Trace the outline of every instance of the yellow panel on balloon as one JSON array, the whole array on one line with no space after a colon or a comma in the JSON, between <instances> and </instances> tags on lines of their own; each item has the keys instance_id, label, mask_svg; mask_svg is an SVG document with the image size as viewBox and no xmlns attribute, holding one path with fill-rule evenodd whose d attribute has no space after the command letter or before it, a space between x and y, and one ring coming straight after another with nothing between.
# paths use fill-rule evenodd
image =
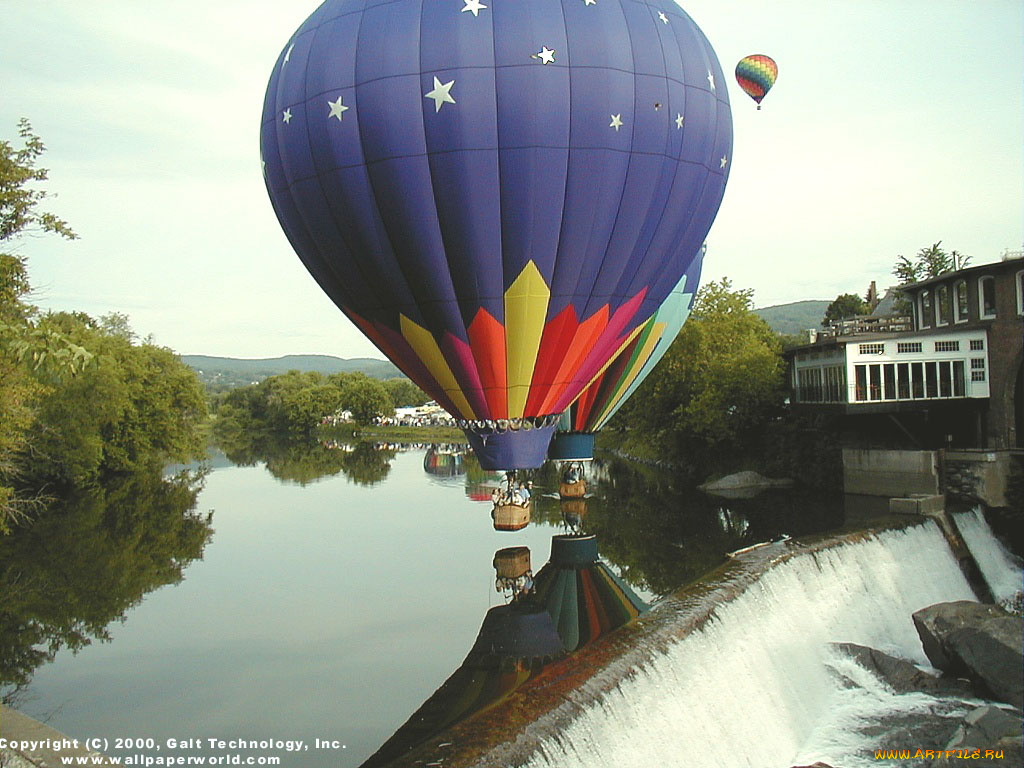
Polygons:
<instances>
[{"instance_id":1,"label":"yellow panel on balloon","mask_svg":"<svg viewBox=\"0 0 1024 768\"><path fill-rule=\"evenodd\" d=\"M400 314L400 322L402 335L430 373L441 386L459 411L461 416L466 419L472 419L476 417L471 407L441 351L433 335L427 330L405 316Z\"/></svg>"},{"instance_id":2,"label":"yellow panel on balloon","mask_svg":"<svg viewBox=\"0 0 1024 768\"><path fill-rule=\"evenodd\" d=\"M532 259L505 293L505 322L508 378L508 414L510 418L521 418L524 414L543 331L550 295L550 290Z\"/></svg>"}]
</instances>

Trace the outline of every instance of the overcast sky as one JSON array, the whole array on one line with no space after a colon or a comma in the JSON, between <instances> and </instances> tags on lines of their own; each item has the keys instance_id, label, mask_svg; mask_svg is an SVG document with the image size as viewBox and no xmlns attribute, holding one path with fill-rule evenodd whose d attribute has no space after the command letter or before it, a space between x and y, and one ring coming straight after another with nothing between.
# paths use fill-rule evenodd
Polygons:
<instances>
[{"instance_id":1,"label":"overcast sky","mask_svg":"<svg viewBox=\"0 0 1024 768\"><path fill-rule=\"evenodd\" d=\"M266 77L292 32L318 4L313 0L0 0L0 138L15 139L17 119L27 117L48 148L42 165L50 169L51 210L68 220L81 239L30 238L22 243L39 306L101 314L113 311L128 314L136 331L183 354L265 357L294 353L381 357L323 294L289 247L271 209L260 173L258 134ZM729 80L736 132L731 174L721 211L709 235L704 280L730 276L735 287L754 288L757 307L866 290L871 279L888 286L894 261L938 240L981 263L998 260L1005 249L1020 249L1024 240L1024 110L1022 102L1024 3L1012 0L691 0L681 3L711 40L727 74L745 54L766 53L779 62L779 79L760 110Z\"/></svg>"}]
</instances>

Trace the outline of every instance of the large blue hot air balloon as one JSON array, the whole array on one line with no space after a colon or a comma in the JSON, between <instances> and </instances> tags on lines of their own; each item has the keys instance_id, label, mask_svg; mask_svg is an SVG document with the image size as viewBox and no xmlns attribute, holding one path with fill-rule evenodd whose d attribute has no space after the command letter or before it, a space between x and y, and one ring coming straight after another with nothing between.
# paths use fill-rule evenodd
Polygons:
<instances>
[{"instance_id":1,"label":"large blue hot air balloon","mask_svg":"<svg viewBox=\"0 0 1024 768\"><path fill-rule=\"evenodd\" d=\"M722 199L732 153L731 114L723 75L713 49L690 18L669 0L326 0L288 40L271 74L262 119L261 148L268 191L282 227L307 268L332 300L405 373L461 421L484 469L539 467L558 416L634 337L667 297L699 251Z\"/></svg>"}]
</instances>

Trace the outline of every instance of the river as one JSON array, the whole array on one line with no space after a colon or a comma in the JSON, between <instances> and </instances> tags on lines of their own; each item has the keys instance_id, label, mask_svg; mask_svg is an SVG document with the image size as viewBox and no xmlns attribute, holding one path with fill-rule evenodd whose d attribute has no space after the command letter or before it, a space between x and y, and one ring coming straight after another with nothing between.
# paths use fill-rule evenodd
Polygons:
<instances>
[{"instance_id":1,"label":"river","mask_svg":"<svg viewBox=\"0 0 1024 768\"><path fill-rule=\"evenodd\" d=\"M534 522L518 532L495 531L488 492L498 478L425 447L375 449L365 446L235 464L215 454L183 527L137 523L138 507L159 507L135 487L110 496L89 513L65 512L74 523L70 541L54 545L45 528L15 544L51 566L29 576L29 582L78 580L42 593L75 595L52 616L25 615L41 627L33 647L53 646L53 661L35 660L17 697L18 708L76 738L105 738L109 754L124 755L280 757L285 768L361 765L466 661L487 614L510 598L495 587L495 553L511 547L528 546L533 574L539 574L552 550L552 538L568 530L551 470L536 475ZM775 492L750 500L723 500L674 486L670 475L616 461L591 468L593 497L571 510L568 521L594 535L613 589L634 594L640 609L725 562L726 553L758 542L825 533L855 523L842 498ZM580 725L579 750L537 765L624 764L595 737L634 730L635 703L614 705L610 726ZM736 625L784 637L793 611L812 609L787 599L767 630L737 602ZM778 748L778 755L798 754L812 727L801 721ZM709 702L703 719L690 718L697 729L738 716ZM728 663L755 690L779 683L771 675L750 681L750 668ZM928 600L963 596L964 583L928 591ZM690 707L693 701L670 695L659 707ZM1000 579L1014 566L995 564ZM830 635L827 621L812 640ZM131 561L114 555L127 547ZM975 535L986 535L983 518Z\"/></svg>"}]
</instances>

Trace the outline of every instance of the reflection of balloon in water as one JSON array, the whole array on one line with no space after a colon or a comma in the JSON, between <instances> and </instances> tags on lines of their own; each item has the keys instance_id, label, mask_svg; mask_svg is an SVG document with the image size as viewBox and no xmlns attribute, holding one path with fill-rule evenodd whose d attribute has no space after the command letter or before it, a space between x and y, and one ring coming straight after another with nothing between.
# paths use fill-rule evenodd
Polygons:
<instances>
[{"instance_id":1,"label":"reflection of balloon in water","mask_svg":"<svg viewBox=\"0 0 1024 768\"><path fill-rule=\"evenodd\" d=\"M735 72L736 78L742 90L750 96L758 105L758 110L762 100L777 80L778 70L776 62L766 55L756 54L745 57L738 62Z\"/></svg>"},{"instance_id":2,"label":"reflection of balloon in water","mask_svg":"<svg viewBox=\"0 0 1024 768\"><path fill-rule=\"evenodd\" d=\"M461 421L485 469L540 467L556 419L616 353L633 339L690 265L721 203L731 158L731 114L722 72L711 46L687 15L670 0L561 3L550 0L517 0L463 8L456 2L328 0L290 37L271 74L262 118L261 145L267 188L281 225L302 261L332 300L407 375Z\"/></svg>"},{"instance_id":3,"label":"reflection of balloon in water","mask_svg":"<svg viewBox=\"0 0 1024 768\"><path fill-rule=\"evenodd\" d=\"M423 468L426 473L440 477L452 477L465 473L462 452L431 446L424 455Z\"/></svg>"},{"instance_id":4,"label":"reflection of balloon in water","mask_svg":"<svg viewBox=\"0 0 1024 768\"><path fill-rule=\"evenodd\" d=\"M686 272L657 312L645 323L640 332L611 364L583 393L564 415L549 448L549 458L563 460L585 460L593 457L594 433L602 428L638 388L669 349L689 315L698 286L705 249L702 247Z\"/></svg>"}]
</instances>

